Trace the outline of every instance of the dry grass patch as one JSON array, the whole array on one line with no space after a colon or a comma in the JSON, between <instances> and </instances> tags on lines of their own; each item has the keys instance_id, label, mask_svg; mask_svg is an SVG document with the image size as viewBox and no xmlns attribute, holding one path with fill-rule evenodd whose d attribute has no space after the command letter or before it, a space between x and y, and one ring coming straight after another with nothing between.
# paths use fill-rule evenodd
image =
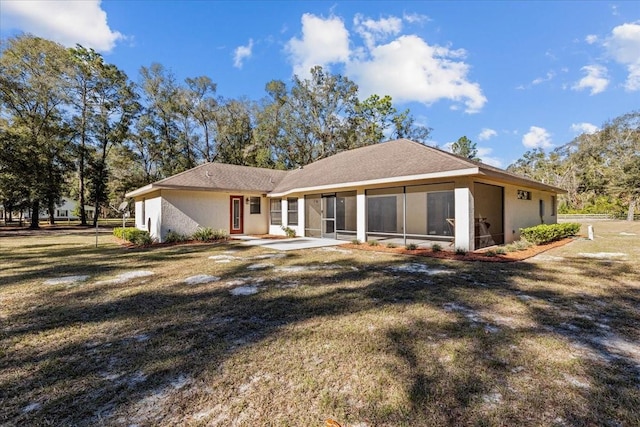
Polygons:
<instances>
[{"instance_id":1,"label":"dry grass patch","mask_svg":"<svg viewBox=\"0 0 640 427\"><path fill-rule=\"evenodd\" d=\"M603 223L597 226L595 241L579 240L545 254L559 259L534 258L527 262L505 264L460 262L360 251L304 250L278 255L264 249L233 244L183 245L132 250L120 247L104 237L97 251L90 235L23 236L1 240L6 268L0 274L0 424L111 425L322 425L328 417L348 426L477 425L638 425L640 400L640 243L630 233L640 234L639 224ZM614 259L583 258L579 253L622 252L628 256ZM85 280L46 281L85 275Z\"/></svg>"}]
</instances>

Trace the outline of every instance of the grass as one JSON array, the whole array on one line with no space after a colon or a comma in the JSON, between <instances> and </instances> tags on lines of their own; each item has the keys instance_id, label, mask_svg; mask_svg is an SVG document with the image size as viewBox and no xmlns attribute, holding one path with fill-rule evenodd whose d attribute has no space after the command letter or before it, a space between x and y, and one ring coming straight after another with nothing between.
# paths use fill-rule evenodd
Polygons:
<instances>
[{"instance_id":1,"label":"grass","mask_svg":"<svg viewBox=\"0 0 640 427\"><path fill-rule=\"evenodd\" d=\"M3 266L0 276L0 425L292 425L322 426L327 418L337 419L343 426L484 425L638 425L640 401L640 223L598 223L595 241L579 240L526 262L509 264L469 263L359 251L310 250L289 252L285 258L270 258L267 250L232 243L183 245L130 250L118 246L110 236L101 236L98 249L91 233L4 235L0 239ZM154 274L119 282L112 280L125 271L148 271ZM91 276L82 282L46 284L48 279L84 275ZM205 283L185 283L186 277L210 275L220 279ZM243 287L257 293L234 296L230 291ZM601 258L585 257L596 252Z\"/></svg>"}]
</instances>

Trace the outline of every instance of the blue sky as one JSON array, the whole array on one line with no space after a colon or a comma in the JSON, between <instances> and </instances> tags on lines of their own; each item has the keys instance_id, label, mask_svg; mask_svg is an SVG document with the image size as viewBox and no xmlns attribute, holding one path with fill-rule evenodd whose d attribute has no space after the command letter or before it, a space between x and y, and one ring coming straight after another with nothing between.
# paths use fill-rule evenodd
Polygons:
<instances>
[{"instance_id":1,"label":"blue sky","mask_svg":"<svg viewBox=\"0 0 640 427\"><path fill-rule=\"evenodd\" d=\"M539 146L548 150L570 141L581 132L593 132L607 120L640 108L640 2L625 1L515 2L430 2L210 1L58 1L0 0L0 35L4 38L24 31L71 46L78 43L95 49L137 81L139 67L158 62L171 69L178 79L208 74L218 85L218 95L229 98L246 97L256 100L264 96L264 85L273 78L289 82L294 73L304 77L312 65L321 65L358 83L363 98L373 93L391 95L398 109L410 108L419 123L433 128L432 142L442 147L464 135L476 142L484 162L505 168L528 150Z\"/></svg>"}]
</instances>

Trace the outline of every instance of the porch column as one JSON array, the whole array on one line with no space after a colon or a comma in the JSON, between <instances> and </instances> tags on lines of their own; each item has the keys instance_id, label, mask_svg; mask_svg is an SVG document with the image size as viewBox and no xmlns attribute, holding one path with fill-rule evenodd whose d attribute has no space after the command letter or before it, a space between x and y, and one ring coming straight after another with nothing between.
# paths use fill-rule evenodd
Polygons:
<instances>
[{"instance_id":1,"label":"porch column","mask_svg":"<svg viewBox=\"0 0 640 427\"><path fill-rule=\"evenodd\" d=\"M459 248L468 251L474 251L474 209L473 194L468 186L462 186L459 188L455 188L454 192L455 208L455 239L454 243L457 250Z\"/></svg>"},{"instance_id":2,"label":"porch column","mask_svg":"<svg viewBox=\"0 0 640 427\"><path fill-rule=\"evenodd\" d=\"M356 196L356 207L357 223L356 232L357 230L356 238L361 242L366 242L366 198L364 189L358 189Z\"/></svg>"},{"instance_id":3,"label":"porch column","mask_svg":"<svg viewBox=\"0 0 640 427\"><path fill-rule=\"evenodd\" d=\"M303 237L305 237L306 220L305 213L305 200L304 196L302 196L298 198L298 236Z\"/></svg>"},{"instance_id":4,"label":"porch column","mask_svg":"<svg viewBox=\"0 0 640 427\"><path fill-rule=\"evenodd\" d=\"M288 201L286 197L281 198L281 226L283 227L287 227L288 225Z\"/></svg>"}]
</instances>

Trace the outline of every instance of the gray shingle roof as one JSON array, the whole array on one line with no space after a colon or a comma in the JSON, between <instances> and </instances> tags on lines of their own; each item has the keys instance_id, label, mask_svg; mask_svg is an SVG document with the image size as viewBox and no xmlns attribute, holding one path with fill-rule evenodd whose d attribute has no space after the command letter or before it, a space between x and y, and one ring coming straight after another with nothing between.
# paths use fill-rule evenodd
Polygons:
<instances>
[{"instance_id":1,"label":"gray shingle roof","mask_svg":"<svg viewBox=\"0 0 640 427\"><path fill-rule=\"evenodd\" d=\"M359 182L379 179L454 171L462 169L477 168L476 164L437 149L405 139L400 139L342 152L289 172L273 191L275 193L284 193L296 188L305 188L337 184Z\"/></svg>"},{"instance_id":2,"label":"gray shingle roof","mask_svg":"<svg viewBox=\"0 0 640 427\"><path fill-rule=\"evenodd\" d=\"M285 171L215 163L207 163L128 193L128 197L136 196L161 188L193 189L227 191L247 191L278 194L285 194L299 189L328 186L340 186L345 184L430 174L462 172L467 175L484 176L503 181L523 184L552 191L563 192L563 190L537 182L479 162L475 162L432 147L427 146L405 139L399 139L378 144L345 151L310 164L295 170Z\"/></svg>"},{"instance_id":3,"label":"gray shingle roof","mask_svg":"<svg viewBox=\"0 0 640 427\"><path fill-rule=\"evenodd\" d=\"M242 191L269 192L286 176L287 171L267 169L218 163L207 163L151 184L149 190L156 188L175 188L209 190Z\"/></svg>"}]
</instances>

